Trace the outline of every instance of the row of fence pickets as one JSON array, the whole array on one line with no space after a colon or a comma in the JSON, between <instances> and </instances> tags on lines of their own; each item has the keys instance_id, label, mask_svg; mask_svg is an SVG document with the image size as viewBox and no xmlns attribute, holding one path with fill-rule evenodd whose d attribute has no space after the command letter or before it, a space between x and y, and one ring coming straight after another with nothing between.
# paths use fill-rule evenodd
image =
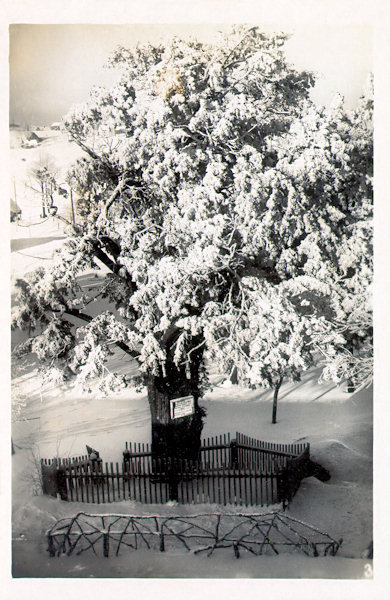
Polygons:
<instances>
[{"instance_id":1,"label":"row of fence pickets","mask_svg":"<svg viewBox=\"0 0 390 600\"><path fill-rule=\"evenodd\" d=\"M307 443L300 443L286 444L266 442L255 439L237 432L234 440L239 444L251 446L254 449L261 450L266 453L280 454L292 456L297 456L303 452L308 445ZM218 447L226 447L226 445L230 445L232 441L231 434L227 433L214 437L203 438L201 441L201 452ZM125 442L126 451L128 449L132 455L152 455L150 443L137 443Z\"/></svg>"},{"instance_id":2,"label":"row of fence pickets","mask_svg":"<svg viewBox=\"0 0 390 600\"><path fill-rule=\"evenodd\" d=\"M87 455L64 459L42 460L42 465L55 467L60 472L62 479L61 498L71 501L101 503L131 500L143 503L161 504L173 499L180 503L205 503L251 505L270 505L285 501L280 492L279 478L289 459L296 458L307 448L309 444L276 444L258 441L238 433L234 439L227 434L202 440L200 461L170 458L162 460L153 458L149 444L136 444L126 443L127 459L119 463L105 463L100 459L91 461Z\"/></svg>"}]
</instances>

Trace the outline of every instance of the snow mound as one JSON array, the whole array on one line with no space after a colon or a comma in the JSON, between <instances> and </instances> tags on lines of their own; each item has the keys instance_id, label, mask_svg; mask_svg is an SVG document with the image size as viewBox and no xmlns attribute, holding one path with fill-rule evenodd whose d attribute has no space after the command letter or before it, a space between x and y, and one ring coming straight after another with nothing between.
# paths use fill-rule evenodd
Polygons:
<instances>
[{"instance_id":1,"label":"snow mound","mask_svg":"<svg viewBox=\"0 0 390 600\"><path fill-rule=\"evenodd\" d=\"M349 482L361 483L365 484L371 480L372 476L372 458L363 454L341 441L330 439L318 446L312 454L312 459L319 463L331 472L331 477L330 484L342 481Z\"/></svg>"},{"instance_id":2,"label":"snow mound","mask_svg":"<svg viewBox=\"0 0 390 600\"><path fill-rule=\"evenodd\" d=\"M17 536L32 538L35 534L42 535L47 529L51 525L55 523L56 519L54 515L49 513L46 509L44 501L40 507L35 501L31 501L15 509L13 513L14 527L14 537Z\"/></svg>"}]
</instances>

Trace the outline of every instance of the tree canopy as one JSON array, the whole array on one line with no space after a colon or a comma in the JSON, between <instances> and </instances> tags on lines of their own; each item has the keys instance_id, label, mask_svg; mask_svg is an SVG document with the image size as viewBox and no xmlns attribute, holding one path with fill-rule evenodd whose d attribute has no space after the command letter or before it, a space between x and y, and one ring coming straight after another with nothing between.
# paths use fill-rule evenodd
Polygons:
<instances>
[{"instance_id":1,"label":"tree canopy","mask_svg":"<svg viewBox=\"0 0 390 600\"><path fill-rule=\"evenodd\" d=\"M372 98L369 90L355 111L346 111L341 100L328 108L315 106L309 95L315 80L313 73L295 70L286 60L283 47L287 37L283 34L263 34L256 28L236 27L213 46L175 38L169 43L118 49L110 59L110 66L122 70L118 83L110 89L93 89L88 103L74 108L64 119L64 127L73 140L85 150L85 157L75 164L68 176L79 196L78 221L52 263L17 282L18 290L13 325L20 327L44 326L26 345L57 374L74 375L87 386L89 378L103 373L113 343L138 360L143 373L164 376L168 359L189 371L196 352L202 349L202 358L216 363L224 374L236 367L238 379L244 384L274 386L281 376L294 379L321 358L325 366L324 375L338 380L353 377L357 386L370 380L372 341L370 290L372 278ZM78 279L83 272L105 265L98 292L91 298ZM103 297L107 308L95 315L90 306ZM107 380L109 389L120 381L112 373Z\"/></svg>"}]
</instances>

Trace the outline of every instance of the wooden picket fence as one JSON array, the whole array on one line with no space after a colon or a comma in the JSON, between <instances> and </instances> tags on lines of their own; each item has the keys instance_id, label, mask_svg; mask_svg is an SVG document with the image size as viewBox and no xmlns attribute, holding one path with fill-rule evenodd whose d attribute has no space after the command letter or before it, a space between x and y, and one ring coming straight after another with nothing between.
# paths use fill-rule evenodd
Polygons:
<instances>
[{"instance_id":1,"label":"wooden picket fence","mask_svg":"<svg viewBox=\"0 0 390 600\"><path fill-rule=\"evenodd\" d=\"M202 440L198 461L172 458L157 459L152 456L151 445L126 443L123 462L103 463L101 459L91 460L86 457L46 460L42 461L42 472L46 481L46 493L53 494L55 483L50 487L47 482L57 477L57 492L64 500L93 503L106 503L128 500L151 504L162 504L170 500L185 504L190 503L200 504L271 505L286 501L284 487L279 484L286 465L308 448L308 444L273 444L261 441L237 433L234 439L228 434Z\"/></svg>"}]
</instances>

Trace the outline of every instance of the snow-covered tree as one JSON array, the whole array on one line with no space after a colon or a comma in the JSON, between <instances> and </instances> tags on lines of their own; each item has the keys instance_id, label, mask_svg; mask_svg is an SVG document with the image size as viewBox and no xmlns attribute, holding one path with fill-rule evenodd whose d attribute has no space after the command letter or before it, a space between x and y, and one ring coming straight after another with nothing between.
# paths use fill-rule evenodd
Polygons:
<instances>
[{"instance_id":1,"label":"snow-covered tree","mask_svg":"<svg viewBox=\"0 0 390 600\"><path fill-rule=\"evenodd\" d=\"M339 131L344 143L343 158L344 179L339 193L347 206L349 214L337 248L337 263L339 267L333 278L337 299L336 303L337 309L333 324L337 331L343 336L345 343L336 347L333 355L325 354L327 361L323 376L337 381L348 380L351 392L371 383L373 370L373 323L372 319L373 243L372 227L373 157L372 115L373 111L373 82L371 78L355 112L346 117L339 119Z\"/></svg>"},{"instance_id":2,"label":"snow-covered tree","mask_svg":"<svg viewBox=\"0 0 390 600\"><path fill-rule=\"evenodd\" d=\"M33 164L29 172L29 180L30 178L29 188L41 195L42 208L41 217L44 218L53 212L54 202L54 193L57 189L57 183L56 178L58 174L54 163L48 155L41 155L39 160Z\"/></svg>"},{"instance_id":3,"label":"snow-covered tree","mask_svg":"<svg viewBox=\"0 0 390 600\"><path fill-rule=\"evenodd\" d=\"M63 121L70 136L85 150L86 156L71 173L83 191L83 223L77 225L49 268L42 268L20 283L14 325L24 328L44 324L45 330L27 346L57 369L74 374L85 383L94 376L103 374L114 343L138 361L147 386L152 419L153 450L192 457L198 450L203 415L198 403L207 382L205 360L216 362L224 373L236 368L238 380L251 385L277 386L282 377L295 378L313 363L319 350L331 361L349 340L337 324L354 311L348 304L357 289L366 294L366 280L370 275L370 255L362 256L358 238L367 234L371 162L360 153L369 151L370 129L358 116L348 115L340 105L328 110L316 108L308 97L315 78L288 65L283 50L285 34L263 34L256 28L237 27L213 46L174 38L169 44L138 46L135 50L118 49L109 64L122 69L121 80L111 89L94 89L89 102L74 109ZM78 275L103 263L105 271L100 292L108 308L94 317L90 296L79 286ZM170 399L189 395L195 398L195 415L177 421L170 418Z\"/></svg>"}]
</instances>

